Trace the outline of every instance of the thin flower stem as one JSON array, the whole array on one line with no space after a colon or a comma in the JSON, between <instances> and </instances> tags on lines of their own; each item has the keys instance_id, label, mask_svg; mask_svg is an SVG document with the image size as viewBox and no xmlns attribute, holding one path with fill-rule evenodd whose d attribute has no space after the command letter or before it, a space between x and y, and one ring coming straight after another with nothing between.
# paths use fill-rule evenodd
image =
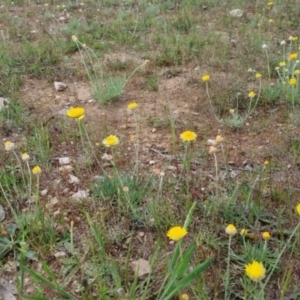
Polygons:
<instances>
[{"instance_id":1,"label":"thin flower stem","mask_svg":"<svg viewBox=\"0 0 300 300\"><path fill-rule=\"evenodd\" d=\"M270 69L269 58L267 49L265 49L267 60L267 64L268 70L269 80L271 80L271 73Z\"/></svg>"},{"instance_id":2,"label":"thin flower stem","mask_svg":"<svg viewBox=\"0 0 300 300\"><path fill-rule=\"evenodd\" d=\"M228 296L229 281L230 275L230 258L231 246L232 236L230 235L229 234L228 250L227 267L225 275L225 300L229 299Z\"/></svg>"},{"instance_id":3,"label":"thin flower stem","mask_svg":"<svg viewBox=\"0 0 300 300\"><path fill-rule=\"evenodd\" d=\"M216 120L220 123L221 123L221 121L217 116L214 110L211 100L208 87L208 82L206 82L206 91L208 98L211 109L214 115Z\"/></svg>"},{"instance_id":4,"label":"thin flower stem","mask_svg":"<svg viewBox=\"0 0 300 300\"><path fill-rule=\"evenodd\" d=\"M15 219L17 219L17 215L10 202L5 192L1 183L0 181L0 188L5 199L6 200L9 207L11 211L11 212Z\"/></svg>"},{"instance_id":5,"label":"thin flower stem","mask_svg":"<svg viewBox=\"0 0 300 300\"><path fill-rule=\"evenodd\" d=\"M37 175L37 179L36 190L36 204L38 207L40 203L39 194L39 183L40 179L39 181L39 175Z\"/></svg>"},{"instance_id":6,"label":"thin flower stem","mask_svg":"<svg viewBox=\"0 0 300 300\"><path fill-rule=\"evenodd\" d=\"M32 177L30 168L29 163L30 162L26 161L27 168L29 176L29 198L31 197L32 189Z\"/></svg>"},{"instance_id":7,"label":"thin flower stem","mask_svg":"<svg viewBox=\"0 0 300 300\"><path fill-rule=\"evenodd\" d=\"M136 131L135 135L136 133L136 138L137 142L135 144L134 142L135 148L135 154L136 158L135 162L134 175L136 172L137 178L139 175L139 163L138 165L139 157L139 140L138 123L136 113L134 110L133 115L134 113L135 128L136 126L135 131Z\"/></svg>"},{"instance_id":8,"label":"thin flower stem","mask_svg":"<svg viewBox=\"0 0 300 300\"><path fill-rule=\"evenodd\" d=\"M24 173L21 162L17 154L13 149L12 151L13 153L16 158L17 161L19 166L22 177L23 183L25 187L26 185L26 183Z\"/></svg>"},{"instance_id":9,"label":"thin flower stem","mask_svg":"<svg viewBox=\"0 0 300 300\"><path fill-rule=\"evenodd\" d=\"M277 258L267 278L262 286L261 293L259 295L262 293L264 293L264 290L274 271L277 266L277 265L286 249L288 245L290 245L291 240L300 226L300 221L295 228L287 241L284 245L284 246L281 251L277 257Z\"/></svg>"}]
</instances>

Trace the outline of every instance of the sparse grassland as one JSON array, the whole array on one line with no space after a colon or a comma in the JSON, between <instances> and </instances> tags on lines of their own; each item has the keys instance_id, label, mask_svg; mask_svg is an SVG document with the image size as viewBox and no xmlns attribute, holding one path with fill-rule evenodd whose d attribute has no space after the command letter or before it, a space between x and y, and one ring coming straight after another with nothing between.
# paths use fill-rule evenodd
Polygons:
<instances>
[{"instance_id":1,"label":"sparse grassland","mask_svg":"<svg viewBox=\"0 0 300 300\"><path fill-rule=\"evenodd\" d=\"M90 299L167 300L300 299L299 233L300 219L299 175L300 153L300 47L300 2L296 0L257 1L175 0L89 0L85 1L29 0L2 0L0 6L0 138L0 299L4 291L13 299Z\"/></svg>"}]
</instances>

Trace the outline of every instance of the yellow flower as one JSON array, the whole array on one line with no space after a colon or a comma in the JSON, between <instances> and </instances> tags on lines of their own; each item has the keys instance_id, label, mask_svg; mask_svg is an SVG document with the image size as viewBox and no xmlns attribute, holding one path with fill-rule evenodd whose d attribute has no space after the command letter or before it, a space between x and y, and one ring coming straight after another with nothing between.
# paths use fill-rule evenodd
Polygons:
<instances>
[{"instance_id":1,"label":"yellow flower","mask_svg":"<svg viewBox=\"0 0 300 300\"><path fill-rule=\"evenodd\" d=\"M288 58L289 61L296 60L298 57L298 53L291 53Z\"/></svg>"},{"instance_id":2,"label":"yellow flower","mask_svg":"<svg viewBox=\"0 0 300 300\"><path fill-rule=\"evenodd\" d=\"M196 139L197 135L192 131L186 131L182 133L181 133L180 137L184 142L188 142L193 141Z\"/></svg>"},{"instance_id":3,"label":"yellow flower","mask_svg":"<svg viewBox=\"0 0 300 300\"><path fill-rule=\"evenodd\" d=\"M10 151L14 150L15 148L15 144L13 142L7 141L4 143L5 150L9 152Z\"/></svg>"},{"instance_id":4,"label":"yellow flower","mask_svg":"<svg viewBox=\"0 0 300 300\"><path fill-rule=\"evenodd\" d=\"M83 118L85 111L85 109L81 107L75 107L73 108L72 108L67 111L67 115L68 117L77 119L81 120Z\"/></svg>"},{"instance_id":5,"label":"yellow flower","mask_svg":"<svg viewBox=\"0 0 300 300\"><path fill-rule=\"evenodd\" d=\"M266 231L262 233L262 238L265 240L269 240L271 237L270 233L267 231Z\"/></svg>"},{"instance_id":6,"label":"yellow flower","mask_svg":"<svg viewBox=\"0 0 300 300\"><path fill-rule=\"evenodd\" d=\"M235 109L229 109L230 114L233 114L235 111Z\"/></svg>"},{"instance_id":7,"label":"yellow flower","mask_svg":"<svg viewBox=\"0 0 300 300\"><path fill-rule=\"evenodd\" d=\"M107 147L115 146L115 145L119 144L119 140L118 137L115 136L115 135L111 135L109 136L105 139L103 140L103 144Z\"/></svg>"},{"instance_id":8,"label":"yellow flower","mask_svg":"<svg viewBox=\"0 0 300 300\"><path fill-rule=\"evenodd\" d=\"M265 160L264 163L265 166L267 166L271 163L270 162L269 160Z\"/></svg>"},{"instance_id":9,"label":"yellow flower","mask_svg":"<svg viewBox=\"0 0 300 300\"><path fill-rule=\"evenodd\" d=\"M290 36L289 35L289 40L292 41L297 41L298 39L298 37L294 36L296 37Z\"/></svg>"},{"instance_id":10,"label":"yellow flower","mask_svg":"<svg viewBox=\"0 0 300 300\"><path fill-rule=\"evenodd\" d=\"M217 152L217 148L213 146L210 146L209 151L208 150L209 154L213 154Z\"/></svg>"},{"instance_id":11,"label":"yellow flower","mask_svg":"<svg viewBox=\"0 0 300 300\"><path fill-rule=\"evenodd\" d=\"M297 82L296 78L292 78L289 80L289 84L292 85L296 85L297 83Z\"/></svg>"},{"instance_id":12,"label":"yellow flower","mask_svg":"<svg viewBox=\"0 0 300 300\"><path fill-rule=\"evenodd\" d=\"M256 94L252 91L251 92L250 91L248 95L250 98L254 98Z\"/></svg>"},{"instance_id":13,"label":"yellow flower","mask_svg":"<svg viewBox=\"0 0 300 300\"><path fill-rule=\"evenodd\" d=\"M255 76L255 78L259 79L260 78L263 76L259 73L256 73Z\"/></svg>"},{"instance_id":14,"label":"yellow flower","mask_svg":"<svg viewBox=\"0 0 300 300\"><path fill-rule=\"evenodd\" d=\"M180 226L176 226L169 229L169 231L167 233L167 237L174 241L177 241L181 239L188 233L186 229Z\"/></svg>"},{"instance_id":15,"label":"yellow flower","mask_svg":"<svg viewBox=\"0 0 300 300\"><path fill-rule=\"evenodd\" d=\"M270 2L267 3L268 6L273 6L274 4L274 3L270 1Z\"/></svg>"},{"instance_id":16,"label":"yellow flower","mask_svg":"<svg viewBox=\"0 0 300 300\"><path fill-rule=\"evenodd\" d=\"M30 156L25 152L26 153L22 153L22 160L24 161L28 161L30 158Z\"/></svg>"},{"instance_id":17,"label":"yellow flower","mask_svg":"<svg viewBox=\"0 0 300 300\"><path fill-rule=\"evenodd\" d=\"M248 234L248 230L246 229L241 229L240 234L240 235L245 236Z\"/></svg>"},{"instance_id":18,"label":"yellow flower","mask_svg":"<svg viewBox=\"0 0 300 300\"><path fill-rule=\"evenodd\" d=\"M245 267L245 272L248 277L252 280L258 282L256 281L261 281L265 276L266 270L261 262L258 262L254 260L253 259L252 263L247 264Z\"/></svg>"},{"instance_id":19,"label":"yellow flower","mask_svg":"<svg viewBox=\"0 0 300 300\"><path fill-rule=\"evenodd\" d=\"M131 110L133 110L137 107L137 103L136 102L132 102L128 104L127 108Z\"/></svg>"},{"instance_id":20,"label":"yellow flower","mask_svg":"<svg viewBox=\"0 0 300 300\"><path fill-rule=\"evenodd\" d=\"M273 19L269 19L269 23L273 23L275 21Z\"/></svg>"},{"instance_id":21,"label":"yellow flower","mask_svg":"<svg viewBox=\"0 0 300 300\"><path fill-rule=\"evenodd\" d=\"M32 173L35 175L40 175L41 173L41 169L38 165L36 166L32 169Z\"/></svg>"},{"instance_id":22,"label":"yellow flower","mask_svg":"<svg viewBox=\"0 0 300 300\"><path fill-rule=\"evenodd\" d=\"M299 215L300 215L300 203L296 206L296 210Z\"/></svg>"},{"instance_id":23,"label":"yellow flower","mask_svg":"<svg viewBox=\"0 0 300 300\"><path fill-rule=\"evenodd\" d=\"M236 228L233 224L229 224L226 228L225 231L228 235L233 236L237 233L237 229Z\"/></svg>"},{"instance_id":24,"label":"yellow flower","mask_svg":"<svg viewBox=\"0 0 300 300\"><path fill-rule=\"evenodd\" d=\"M210 79L210 75L207 74L202 76L202 81L204 82L208 82Z\"/></svg>"},{"instance_id":25,"label":"yellow flower","mask_svg":"<svg viewBox=\"0 0 300 300\"><path fill-rule=\"evenodd\" d=\"M286 62L285 61L281 61L280 63L279 61L279 66L281 67L285 67L286 66Z\"/></svg>"},{"instance_id":26,"label":"yellow flower","mask_svg":"<svg viewBox=\"0 0 300 300\"><path fill-rule=\"evenodd\" d=\"M186 294L182 294L180 298L182 300L189 300L189 296Z\"/></svg>"},{"instance_id":27,"label":"yellow flower","mask_svg":"<svg viewBox=\"0 0 300 300\"><path fill-rule=\"evenodd\" d=\"M250 239L255 239L255 235L247 230L248 229L243 229L240 231L240 235L241 235Z\"/></svg>"},{"instance_id":28,"label":"yellow flower","mask_svg":"<svg viewBox=\"0 0 300 300\"><path fill-rule=\"evenodd\" d=\"M294 72L295 75L299 75L300 74L300 70L296 69Z\"/></svg>"},{"instance_id":29,"label":"yellow flower","mask_svg":"<svg viewBox=\"0 0 300 300\"><path fill-rule=\"evenodd\" d=\"M215 140L217 144L224 142L225 139L224 138L222 135L217 135Z\"/></svg>"}]
</instances>

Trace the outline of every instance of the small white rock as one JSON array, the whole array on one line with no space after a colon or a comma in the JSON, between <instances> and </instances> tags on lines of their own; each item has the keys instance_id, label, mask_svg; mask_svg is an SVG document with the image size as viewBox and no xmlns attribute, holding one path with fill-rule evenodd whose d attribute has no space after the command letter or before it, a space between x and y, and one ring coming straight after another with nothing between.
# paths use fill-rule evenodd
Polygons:
<instances>
[{"instance_id":1,"label":"small white rock","mask_svg":"<svg viewBox=\"0 0 300 300\"><path fill-rule=\"evenodd\" d=\"M154 165L155 163L155 161L154 160L150 160L149 163L149 165Z\"/></svg>"},{"instance_id":2,"label":"small white rock","mask_svg":"<svg viewBox=\"0 0 300 300\"><path fill-rule=\"evenodd\" d=\"M63 83L64 82L59 82L55 81L54 83L54 87L56 91L63 91L67 88L67 84Z\"/></svg>"},{"instance_id":3,"label":"small white rock","mask_svg":"<svg viewBox=\"0 0 300 300\"><path fill-rule=\"evenodd\" d=\"M83 190L79 190L70 197L75 200L80 200L88 198L88 195L87 191Z\"/></svg>"},{"instance_id":4,"label":"small white rock","mask_svg":"<svg viewBox=\"0 0 300 300\"><path fill-rule=\"evenodd\" d=\"M231 10L230 13L231 16L239 18L242 17L242 16L244 12L243 10L239 9L233 9L235 10Z\"/></svg>"},{"instance_id":5,"label":"small white rock","mask_svg":"<svg viewBox=\"0 0 300 300\"><path fill-rule=\"evenodd\" d=\"M67 165L71 163L71 158L69 157L63 157L59 158L59 164L62 165Z\"/></svg>"},{"instance_id":6,"label":"small white rock","mask_svg":"<svg viewBox=\"0 0 300 300\"><path fill-rule=\"evenodd\" d=\"M69 165L63 165L63 166L59 168L59 171L62 173L71 173L73 171L73 167Z\"/></svg>"},{"instance_id":7,"label":"small white rock","mask_svg":"<svg viewBox=\"0 0 300 300\"><path fill-rule=\"evenodd\" d=\"M69 178L68 182L71 184L73 184L78 185L80 182L79 178L71 174L69 174Z\"/></svg>"},{"instance_id":8,"label":"small white rock","mask_svg":"<svg viewBox=\"0 0 300 300\"><path fill-rule=\"evenodd\" d=\"M67 254L63 251L58 251L60 252L57 252L53 255L57 258L62 258L67 256Z\"/></svg>"},{"instance_id":9,"label":"small white rock","mask_svg":"<svg viewBox=\"0 0 300 300\"><path fill-rule=\"evenodd\" d=\"M49 190L45 189L40 192L41 196L45 196L48 192L48 191Z\"/></svg>"}]
</instances>

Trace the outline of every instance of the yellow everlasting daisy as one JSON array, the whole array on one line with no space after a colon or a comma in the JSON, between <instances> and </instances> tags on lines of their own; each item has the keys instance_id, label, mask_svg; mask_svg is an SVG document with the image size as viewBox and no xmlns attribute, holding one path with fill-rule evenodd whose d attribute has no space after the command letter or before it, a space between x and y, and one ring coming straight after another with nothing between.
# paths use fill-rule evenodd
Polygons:
<instances>
[{"instance_id":1,"label":"yellow everlasting daisy","mask_svg":"<svg viewBox=\"0 0 300 300\"><path fill-rule=\"evenodd\" d=\"M4 143L5 150L9 152L10 151L14 150L15 148L15 144L13 142L7 141Z\"/></svg>"},{"instance_id":2,"label":"yellow everlasting daisy","mask_svg":"<svg viewBox=\"0 0 300 300\"><path fill-rule=\"evenodd\" d=\"M225 139L224 138L222 135L217 135L215 139L216 143L218 144L223 143Z\"/></svg>"},{"instance_id":3,"label":"yellow everlasting daisy","mask_svg":"<svg viewBox=\"0 0 300 300\"><path fill-rule=\"evenodd\" d=\"M296 206L296 210L299 215L300 215L300 203Z\"/></svg>"},{"instance_id":4,"label":"yellow everlasting daisy","mask_svg":"<svg viewBox=\"0 0 300 300\"><path fill-rule=\"evenodd\" d=\"M131 110L133 110L137 107L137 103L136 102L132 102L128 104L127 108Z\"/></svg>"},{"instance_id":5,"label":"yellow everlasting daisy","mask_svg":"<svg viewBox=\"0 0 300 300\"><path fill-rule=\"evenodd\" d=\"M254 98L256 94L254 94L256 93L252 91L251 92L250 91L248 95L250 98Z\"/></svg>"},{"instance_id":6,"label":"yellow everlasting daisy","mask_svg":"<svg viewBox=\"0 0 300 300\"><path fill-rule=\"evenodd\" d=\"M260 78L263 76L259 73L256 73L255 76L255 78L259 79Z\"/></svg>"},{"instance_id":7,"label":"yellow everlasting daisy","mask_svg":"<svg viewBox=\"0 0 300 300\"><path fill-rule=\"evenodd\" d=\"M189 298L188 294L182 294L180 298L182 300L189 300Z\"/></svg>"},{"instance_id":8,"label":"yellow everlasting daisy","mask_svg":"<svg viewBox=\"0 0 300 300\"><path fill-rule=\"evenodd\" d=\"M281 67L285 67L286 66L286 62L285 61L281 61L280 63L279 61L279 66Z\"/></svg>"},{"instance_id":9,"label":"yellow everlasting daisy","mask_svg":"<svg viewBox=\"0 0 300 300\"><path fill-rule=\"evenodd\" d=\"M263 263L253 260L252 263L247 264L245 267L245 272L248 277L252 280L258 282L256 281L261 281L265 276L266 270L263 265Z\"/></svg>"},{"instance_id":10,"label":"yellow everlasting daisy","mask_svg":"<svg viewBox=\"0 0 300 300\"><path fill-rule=\"evenodd\" d=\"M115 145L119 144L119 140L117 136L113 135L108 136L105 140L104 138L103 143L106 147L116 146Z\"/></svg>"},{"instance_id":11,"label":"yellow everlasting daisy","mask_svg":"<svg viewBox=\"0 0 300 300\"><path fill-rule=\"evenodd\" d=\"M202 76L202 81L204 82L208 82L210 79L210 75L207 74Z\"/></svg>"},{"instance_id":12,"label":"yellow everlasting daisy","mask_svg":"<svg viewBox=\"0 0 300 300\"><path fill-rule=\"evenodd\" d=\"M81 107L76 107L69 109L67 112L67 116L71 118L80 119L82 119L85 113L85 109Z\"/></svg>"},{"instance_id":13,"label":"yellow everlasting daisy","mask_svg":"<svg viewBox=\"0 0 300 300\"><path fill-rule=\"evenodd\" d=\"M289 61L296 60L298 57L298 53L291 53L288 58Z\"/></svg>"},{"instance_id":14,"label":"yellow everlasting daisy","mask_svg":"<svg viewBox=\"0 0 300 300\"><path fill-rule=\"evenodd\" d=\"M233 236L237 233L237 229L236 228L233 224L229 224L226 228L225 231L228 235Z\"/></svg>"},{"instance_id":15,"label":"yellow everlasting daisy","mask_svg":"<svg viewBox=\"0 0 300 300\"><path fill-rule=\"evenodd\" d=\"M28 161L30 158L30 156L25 152L26 153L22 153L22 160L24 161Z\"/></svg>"},{"instance_id":16,"label":"yellow everlasting daisy","mask_svg":"<svg viewBox=\"0 0 300 300\"><path fill-rule=\"evenodd\" d=\"M171 240L176 241L180 240L181 239L188 233L186 229L180 226L175 226L168 230L167 235Z\"/></svg>"},{"instance_id":17,"label":"yellow everlasting daisy","mask_svg":"<svg viewBox=\"0 0 300 300\"><path fill-rule=\"evenodd\" d=\"M296 78L292 78L289 80L289 84L292 85L296 85L297 83L297 82Z\"/></svg>"},{"instance_id":18,"label":"yellow everlasting daisy","mask_svg":"<svg viewBox=\"0 0 300 300\"><path fill-rule=\"evenodd\" d=\"M41 173L41 169L38 165L36 166L32 169L32 173L35 175L40 175Z\"/></svg>"},{"instance_id":19,"label":"yellow everlasting daisy","mask_svg":"<svg viewBox=\"0 0 300 300\"><path fill-rule=\"evenodd\" d=\"M195 140L197 136L196 133L195 133L192 131L183 131L185 132L181 133L180 137L184 142L188 142L193 141Z\"/></svg>"},{"instance_id":20,"label":"yellow everlasting daisy","mask_svg":"<svg viewBox=\"0 0 300 300\"><path fill-rule=\"evenodd\" d=\"M295 75L299 75L300 74L300 70L298 69L297 68L294 72Z\"/></svg>"},{"instance_id":21,"label":"yellow everlasting daisy","mask_svg":"<svg viewBox=\"0 0 300 300\"><path fill-rule=\"evenodd\" d=\"M265 240L269 240L271 237L270 233L267 231L266 231L262 233L262 238Z\"/></svg>"}]
</instances>

